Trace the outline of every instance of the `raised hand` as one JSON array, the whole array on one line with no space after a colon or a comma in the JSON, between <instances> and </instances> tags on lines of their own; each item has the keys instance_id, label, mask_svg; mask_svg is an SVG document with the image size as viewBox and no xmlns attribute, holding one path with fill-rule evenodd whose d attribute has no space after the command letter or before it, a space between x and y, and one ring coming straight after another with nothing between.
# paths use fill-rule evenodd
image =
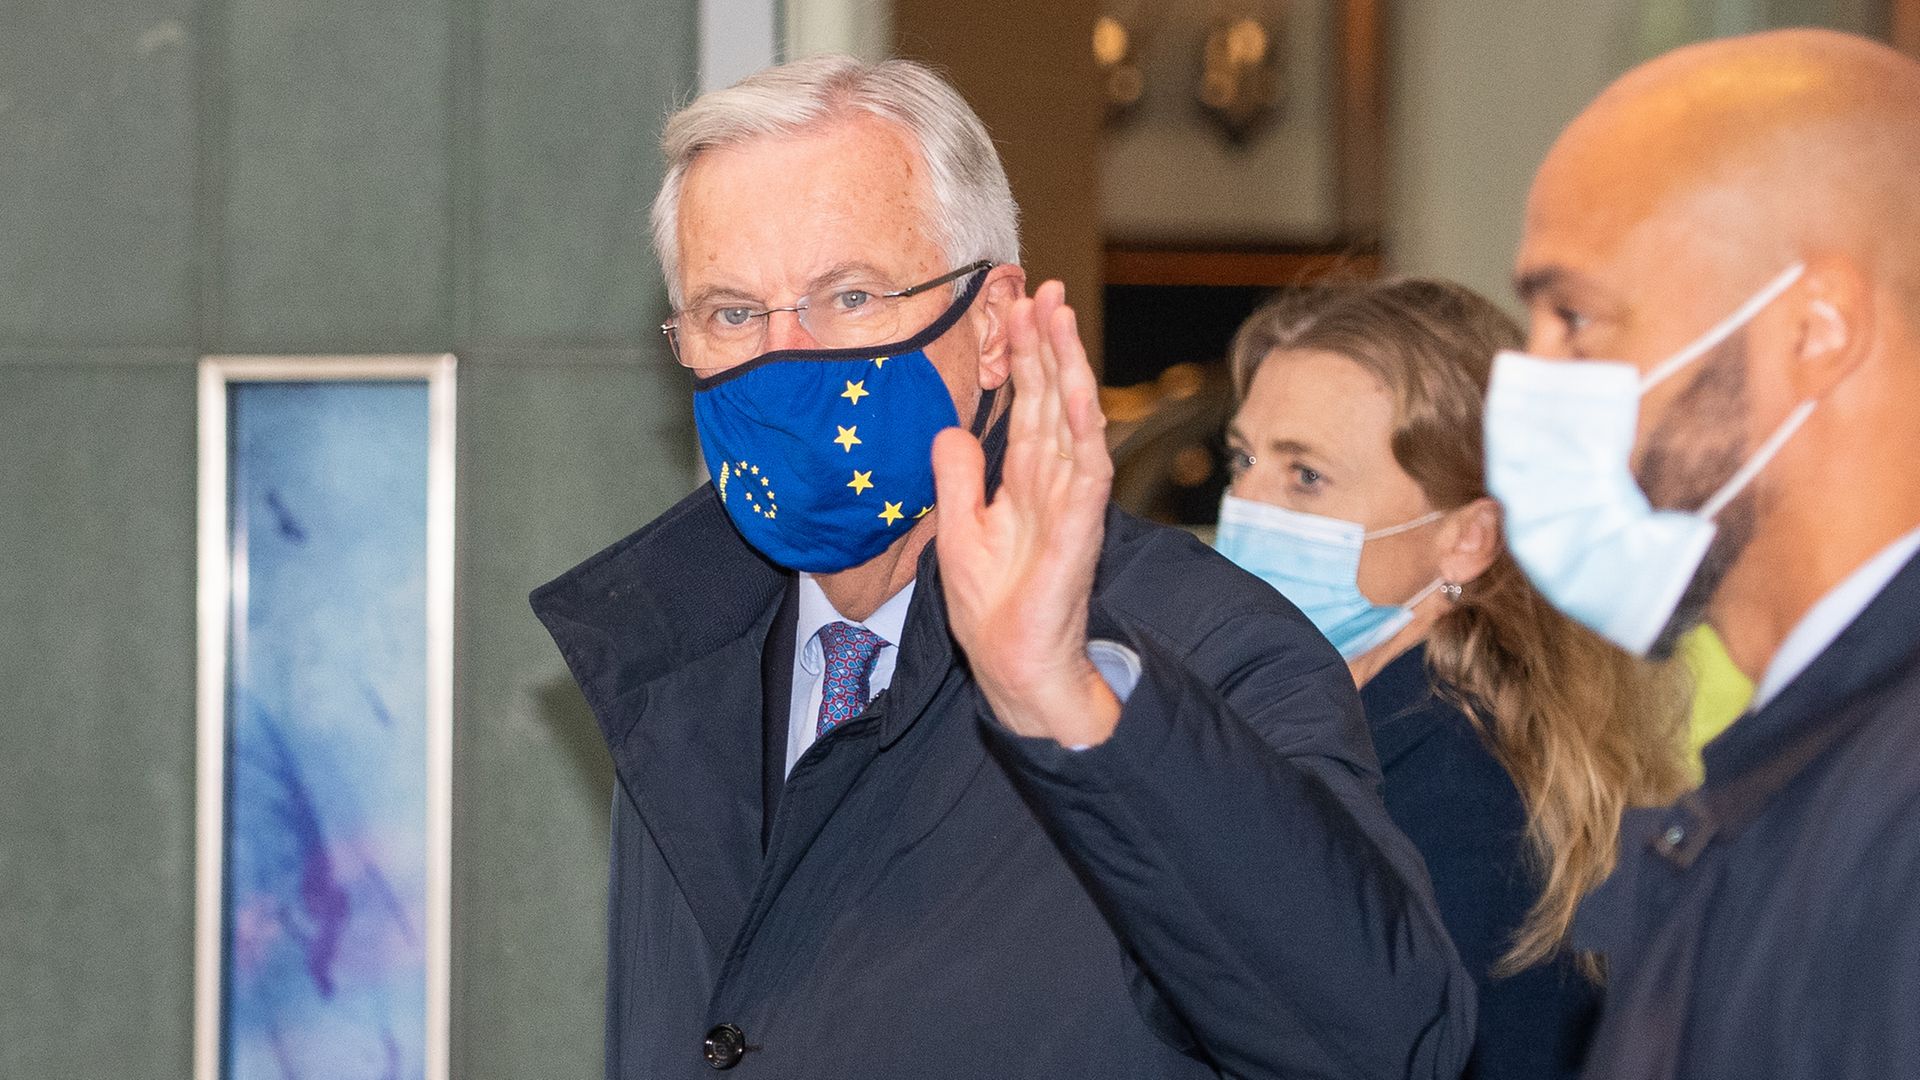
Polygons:
<instances>
[{"instance_id":1,"label":"raised hand","mask_svg":"<svg viewBox=\"0 0 1920 1080\"><path fill-rule=\"evenodd\" d=\"M937 551L950 625L997 720L1020 735L1051 737L1066 745L1090 745L1105 740L1118 722L1120 704L1087 657L1087 613L1112 477L1095 380L1061 283L1051 281L1013 307L1008 333L1015 391L1001 483L990 506L984 498L984 456L976 438L956 428L941 433L932 454L938 497Z\"/></svg>"}]
</instances>

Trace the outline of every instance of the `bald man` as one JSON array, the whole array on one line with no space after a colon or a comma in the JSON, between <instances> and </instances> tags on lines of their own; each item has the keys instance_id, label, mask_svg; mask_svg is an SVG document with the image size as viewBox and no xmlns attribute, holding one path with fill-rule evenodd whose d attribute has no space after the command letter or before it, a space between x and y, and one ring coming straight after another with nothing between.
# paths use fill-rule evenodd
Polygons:
<instances>
[{"instance_id":1,"label":"bald man","mask_svg":"<svg viewBox=\"0 0 1920 1080\"><path fill-rule=\"evenodd\" d=\"M1498 359L1488 406L1488 468L1515 554L1550 599L1627 648L1659 656L1704 616L1759 687L1752 709L1705 749L1706 785L1673 808L1634 812L1623 825L1618 872L1582 909L1575 942L1609 957L1608 1006L1586 1066L1591 1077L1920 1077L1920 560L1920 65L1883 46L1839 34L1796 30L1698 45L1655 60L1618 81L1566 130L1540 169L1528 203L1517 285L1530 313L1529 352Z\"/></svg>"}]
</instances>

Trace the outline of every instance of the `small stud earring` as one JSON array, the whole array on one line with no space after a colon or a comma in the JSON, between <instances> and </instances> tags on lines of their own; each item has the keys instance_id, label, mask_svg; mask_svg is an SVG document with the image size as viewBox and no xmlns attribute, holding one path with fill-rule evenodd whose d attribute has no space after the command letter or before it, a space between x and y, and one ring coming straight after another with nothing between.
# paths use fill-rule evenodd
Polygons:
<instances>
[{"instance_id":1,"label":"small stud earring","mask_svg":"<svg viewBox=\"0 0 1920 1080\"><path fill-rule=\"evenodd\" d=\"M1459 603L1463 593L1463 588L1461 584L1445 580L1441 585L1439 591L1450 603Z\"/></svg>"}]
</instances>

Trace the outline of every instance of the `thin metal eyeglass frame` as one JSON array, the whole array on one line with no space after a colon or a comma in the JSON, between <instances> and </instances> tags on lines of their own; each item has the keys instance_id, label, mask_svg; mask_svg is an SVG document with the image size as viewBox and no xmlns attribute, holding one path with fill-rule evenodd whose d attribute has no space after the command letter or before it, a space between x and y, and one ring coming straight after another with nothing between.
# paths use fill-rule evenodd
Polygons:
<instances>
[{"instance_id":1,"label":"thin metal eyeglass frame","mask_svg":"<svg viewBox=\"0 0 1920 1080\"><path fill-rule=\"evenodd\" d=\"M936 287L991 269L998 264L991 259L982 259L946 273L930 280L894 291L879 294L877 298L889 300L909 298ZM679 312L673 317L660 325L660 330L667 339L677 361L680 356L678 325ZM799 315L808 309L806 304L792 306L772 307L752 313L751 318L765 318L777 312L791 312Z\"/></svg>"}]
</instances>

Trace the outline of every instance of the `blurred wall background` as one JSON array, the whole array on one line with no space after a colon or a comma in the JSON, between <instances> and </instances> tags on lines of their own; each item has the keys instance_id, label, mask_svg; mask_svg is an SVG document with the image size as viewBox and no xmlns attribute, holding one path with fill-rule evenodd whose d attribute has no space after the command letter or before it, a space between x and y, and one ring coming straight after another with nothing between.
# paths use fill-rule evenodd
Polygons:
<instances>
[{"instance_id":1,"label":"blurred wall background","mask_svg":"<svg viewBox=\"0 0 1920 1080\"><path fill-rule=\"evenodd\" d=\"M0 4L0 815L0 1078L182 1077L189 1073L193 888L195 361L218 352L456 352L459 357L459 548L454 852L453 1071L460 1078L590 1077L600 1071L609 764L596 731L524 599L529 589L645 521L690 487L692 442L682 383L655 330L665 305L644 232L662 115L694 86L693 0L29 0Z\"/></svg>"},{"instance_id":2,"label":"blurred wall background","mask_svg":"<svg viewBox=\"0 0 1920 1080\"><path fill-rule=\"evenodd\" d=\"M1100 297L1102 239L1099 210L1101 101L1089 37L1098 6L1095 0L978 0L961 6L942 0L894 0L890 16L893 53L934 64L944 71L981 116L1002 155L1012 190L1021 207L1022 261L1033 287L1052 277L1064 282L1097 369L1102 331Z\"/></svg>"},{"instance_id":3,"label":"blurred wall background","mask_svg":"<svg viewBox=\"0 0 1920 1080\"><path fill-rule=\"evenodd\" d=\"M1597 93L1634 63L1689 42L1781 26L1820 25L1881 37L1892 35L1899 15L1912 19L1912 0L1507 0L1430 0L1391 4L1388 19L1390 67L1388 261L1395 272L1453 277L1513 309L1511 271L1531 176L1559 132Z\"/></svg>"},{"instance_id":4,"label":"blurred wall background","mask_svg":"<svg viewBox=\"0 0 1920 1080\"><path fill-rule=\"evenodd\" d=\"M1393 4L1388 24L1389 73L1387 259L1394 272L1454 278L1514 310L1510 284L1526 195L1534 171L1562 127L1603 88L1636 60L1641 0L1454 0Z\"/></svg>"}]
</instances>

